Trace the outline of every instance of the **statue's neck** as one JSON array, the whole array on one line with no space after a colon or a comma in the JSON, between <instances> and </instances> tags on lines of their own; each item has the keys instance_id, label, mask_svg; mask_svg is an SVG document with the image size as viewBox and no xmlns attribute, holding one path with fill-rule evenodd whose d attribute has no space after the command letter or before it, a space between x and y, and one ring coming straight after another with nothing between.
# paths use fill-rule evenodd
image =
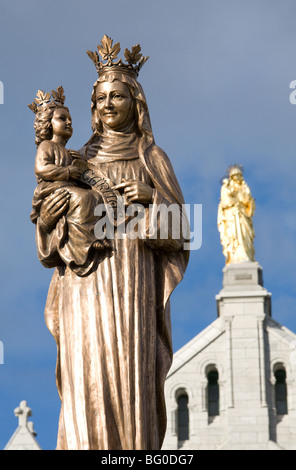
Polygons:
<instances>
[{"instance_id":1,"label":"statue's neck","mask_svg":"<svg viewBox=\"0 0 296 470\"><path fill-rule=\"evenodd\" d=\"M106 137L111 136L114 138L115 136L121 137L125 135L129 135L135 132L135 126L133 121L131 121L131 122L117 129L113 129L104 124L103 125L102 135Z\"/></svg>"}]
</instances>

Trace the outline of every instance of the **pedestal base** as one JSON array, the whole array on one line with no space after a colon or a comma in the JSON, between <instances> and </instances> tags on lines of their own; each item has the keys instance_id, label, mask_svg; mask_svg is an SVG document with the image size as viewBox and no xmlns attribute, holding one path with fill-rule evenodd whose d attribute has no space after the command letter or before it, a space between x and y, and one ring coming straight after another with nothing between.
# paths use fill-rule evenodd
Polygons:
<instances>
[{"instance_id":1,"label":"pedestal base","mask_svg":"<svg viewBox=\"0 0 296 470\"><path fill-rule=\"evenodd\" d=\"M252 285L252 289L255 287L263 287L263 274L261 266L256 262L239 262L230 264L224 267L223 272L223 287L229 289L249 289Z\"/></svg>"},{"instance_id":2,"label":"pedestal base","mask_svg":"<svg viewBox=\"0 0 296 470\"><path fill-rule=\"evenodd\" d=\"M218 316L221 316L225 310L225 305L234 303L237 304L237 313L242 312L242 307L248 304L260 301L264 308L259 308L261 314L271 316L271 294L263 287L263 271L260 265L256 262L250 262L241 262L229 264L223 268L223 288L216 297L217 304ZM231 314L233 314L233 310L230 306ZM226 308L228 314L230 313L228 308Z\"/></svg>"}]
</instances>

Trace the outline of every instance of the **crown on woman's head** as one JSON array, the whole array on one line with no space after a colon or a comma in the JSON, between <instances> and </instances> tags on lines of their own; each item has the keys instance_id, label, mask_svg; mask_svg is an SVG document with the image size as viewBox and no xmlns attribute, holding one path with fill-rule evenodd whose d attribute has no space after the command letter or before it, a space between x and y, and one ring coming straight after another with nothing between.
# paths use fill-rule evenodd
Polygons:
<instances>
[{"instance_id":1,"label":"crown on woman's head","mask_svg":"<svg viewBox=\"0 0 296 470\"><path fill-rule=\"evenodd\" d=\"M244 169L243 166L243 165L235 163L235 164L229 166L227 170L228 175L232 175L231 174L239 172L243 174Z\"/></svg>"},{"instance_id":2,"label":"crown on woman's head","mask_svg":"<svg viewBox=\"0 0 296 470\"><path fill-rule=\"evenodd\" d=\"M139 44L132 47L132 50L125 49L124 54L127 63L125 63L120 59L116 61L118 54L121 50L119 41L113 45L113 40L104 34L100 45L97 46L99 54L96 52L87 51L88 55L95 64L97 71L100 76L109 71L120 71L128 74L137 79L140 70L149 57L144 57L141 53L141 48ZM102 59L100 61L99 53Z\"/></svg>"},{"instance_id":3,"label":"crown on woman's head","mask_svg":"<svg viewBox=\"0 0 296 470\"><path fill-rule=\"evenodd\" d=\"M35 114L42 109L46 107L54 107L63 106L65 101L65 97L63 88L64 87L60 86L56 90L52 90L51 95L50 92L45 93L44 91L40 90L38 90L36 97L31 104L27 105Z\"/></svg>"}]
</instances>

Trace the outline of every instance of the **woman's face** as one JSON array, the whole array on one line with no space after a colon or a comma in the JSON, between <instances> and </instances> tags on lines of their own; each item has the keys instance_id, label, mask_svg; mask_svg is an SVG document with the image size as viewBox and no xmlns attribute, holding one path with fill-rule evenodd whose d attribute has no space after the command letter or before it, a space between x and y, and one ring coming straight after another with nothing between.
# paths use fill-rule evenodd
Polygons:
<instances>
[{"instance_id":1,"label":"woman's face","mask_svg":"<svg viewBox=\"0 0 296 470\"><path fill-rule=\"evenodd\" d=\"M133 110L134 102L130 92L128 86L118 80L111 82L102 82L98 84L96 94L96 107L101 121L110 128L114 130L118 130L128 125L133 115Z\"/></svg>"},{"instance_id":2,"label":"woman's face","mask_svg":"<svg viewBox=\"0 0 296 470\"><path fill-rule=\"evenodd\" d=\"M243 179L243 176L241 172L240 171L236 171L231 174L231 179L236 182L238 183L242 183Z\"/></svg>"}]
</instances>

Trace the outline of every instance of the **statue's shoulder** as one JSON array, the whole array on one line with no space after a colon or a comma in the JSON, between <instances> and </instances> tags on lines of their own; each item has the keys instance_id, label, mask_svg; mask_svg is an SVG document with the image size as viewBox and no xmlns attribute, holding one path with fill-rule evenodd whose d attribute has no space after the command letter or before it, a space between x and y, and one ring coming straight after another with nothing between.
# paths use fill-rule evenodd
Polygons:
<instances>
[{"instance_id":1,"label":"statue's shoulder","mask_svg":"<svg viewBox=\"0 0 296 470\"><path fill-rule=\"evenodd\" d=\"M165 164L170 166L171 168L171 163L169 158L167 154L164 150L154 143L148 148L148 153L151 159L154 162L158 164Z\"/></svg>"},{"instance_id":2,"label":"statue's shoulder","mask_svg":"<svg viewBox=\"0 0 296 470\"><path fill-rule=\"evenodd\" d=\"M168 157L165 151L157 145L154 143L152 143L150 147L149 146L148 151L152 153L152 155L158 158L168 158Z\"/></svg>"},{"instance_id":3,"label":"statue's shoulder","mask_svg":"<svg viewBox=\"0 0 296 470\"><path fill-rule=\"evenodd\" d=\"M52 153L54 150L56 145L55 144L55 143L49 140L43 140L39 145L37 151L37 153Z\"/></svg>"}]
</instances>

